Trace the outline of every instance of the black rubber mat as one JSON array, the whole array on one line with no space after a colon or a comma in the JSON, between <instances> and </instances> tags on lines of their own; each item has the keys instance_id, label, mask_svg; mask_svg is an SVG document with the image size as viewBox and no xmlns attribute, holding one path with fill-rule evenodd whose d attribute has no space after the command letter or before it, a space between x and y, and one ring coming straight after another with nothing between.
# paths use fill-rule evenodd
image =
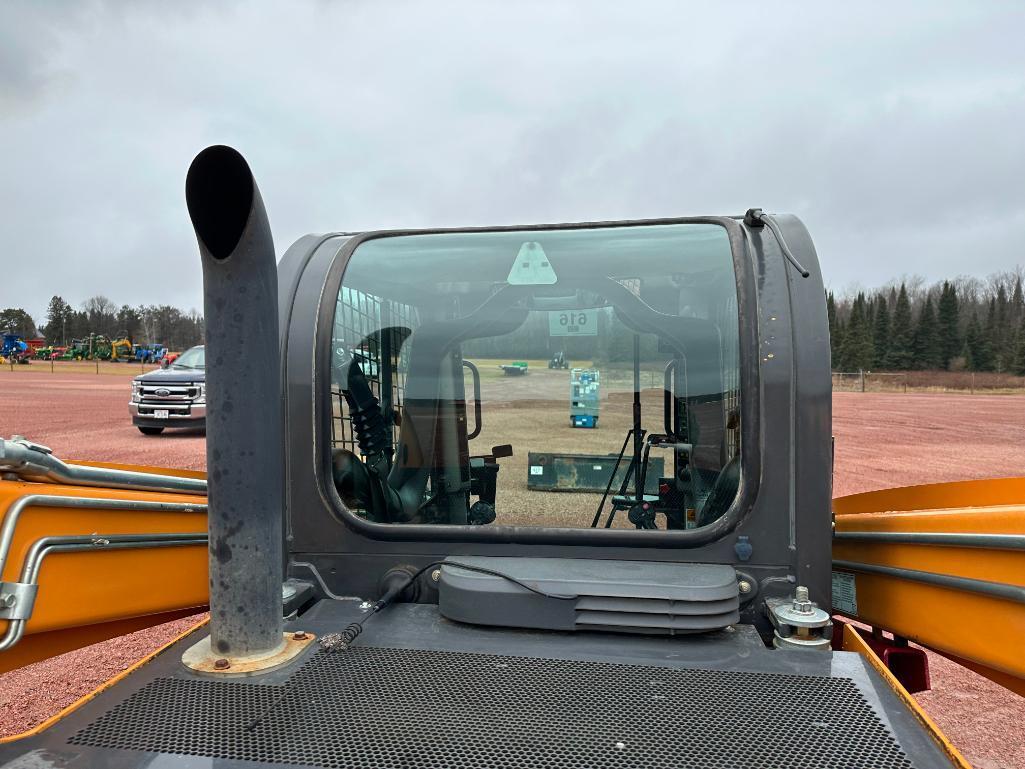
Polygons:
<instances>
[{"instance_id":1,"label":"black rubber mat","mask_svg":"<svg viewBox=\"0 0 1025 769\"><path fill-rule=\"evenodd\" d=\"M158 678L70 739L73 744L340 769L371 767L378 769L540 768L643 767L731 769L899 769L913 766L851 679L656 667L449 652L356 647L344 652L318 652L282 686L238 682Z\"/></svg>"}]
</instances>

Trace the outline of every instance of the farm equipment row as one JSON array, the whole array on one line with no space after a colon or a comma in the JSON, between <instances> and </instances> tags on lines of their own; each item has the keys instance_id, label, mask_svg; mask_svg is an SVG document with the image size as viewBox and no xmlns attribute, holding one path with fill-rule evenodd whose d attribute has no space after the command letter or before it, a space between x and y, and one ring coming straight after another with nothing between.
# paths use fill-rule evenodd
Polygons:
<instances>
[{"instance_id":1,"label":"farm equipment row","mask_svg":"<svg viewBox=\"0 0 1025 769\"><path fill-rule=\"evenodd\" d=\"M15 334L3 334L3 346L0 350L0 363L15 362L27 365L31 359L53 361L107 360L117 362L137 362L145 364L161 363L168 357L168 349L162 344L135 344L125 333L113 340L102 334L91 334L87 337L72 340L70 345L45 345L42 339L26 340Z\"/></svg>"}]
</instances>

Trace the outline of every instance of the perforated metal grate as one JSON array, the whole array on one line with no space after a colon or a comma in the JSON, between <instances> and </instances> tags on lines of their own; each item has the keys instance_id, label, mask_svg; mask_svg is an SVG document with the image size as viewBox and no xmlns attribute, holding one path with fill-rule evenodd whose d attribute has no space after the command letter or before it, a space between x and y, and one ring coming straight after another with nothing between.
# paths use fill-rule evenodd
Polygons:
<instances>
[{"instance_id":1,"label":"perforated metal grate","mask_svg":"<svg viewBox=\"0 0 1025 769\"><path fill-rule=\"evenodd\" d=\"M163 678L155 680L69 740L72 744L343 769L353 767L442 769L504 767L579 769L598 767L746 769L909 768L912 764L850 679L651 667L460 653L356 647L344 653L319 652L283 686Z\"/></svg>"}]
</instances>

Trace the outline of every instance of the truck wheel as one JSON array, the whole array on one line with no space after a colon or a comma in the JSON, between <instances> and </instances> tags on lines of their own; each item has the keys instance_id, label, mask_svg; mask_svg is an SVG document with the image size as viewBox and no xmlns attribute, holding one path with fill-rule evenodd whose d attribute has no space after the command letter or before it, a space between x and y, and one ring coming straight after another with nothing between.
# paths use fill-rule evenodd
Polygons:
<instances>
[{"instance_id":1,"label":"truck wheel","mask_svg":"<svg viewBox=\"0 0 1025 769\"><path fill-rule=\"evenodd\" d=\"M163 427L156 427L138 426L139 431L145 435L158 435L162 433L164 429Z\"/></svg>"}]
</instances>

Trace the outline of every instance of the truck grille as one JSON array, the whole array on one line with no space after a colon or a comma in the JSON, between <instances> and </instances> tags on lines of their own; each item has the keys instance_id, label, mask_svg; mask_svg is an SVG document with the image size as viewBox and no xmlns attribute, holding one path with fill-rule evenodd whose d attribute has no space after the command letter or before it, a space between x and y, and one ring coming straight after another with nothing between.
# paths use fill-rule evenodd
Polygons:
<instances>
[{"instance_id":1,"label":"truck grille","mask_svg":"<svg viewBox=\"0 0 1025 769\"><path fill-rule=\"evenodd\" d=\"M199 386L194 383L181 383L169 384L151 383L143 381L140 385L140 393L143 404L157 405L161 408L166 408L168 403L181 402L189 403L199 397Z\"/></svg>"},{"instance_id":2,"label":"truck grille","mask_svg":"<svg viewBox=\"0 0 1025 769\"><path fill-rule=\"evenodd\" d=\"M72 744L224 759L344 769L359 767L441 769L500 767L511 769L635 768L778 769L910 769L914 766L852 680L845 678L674 668L435 651L356 647L342 653L318 652L281 686L243 682L157 678L70 739Z\"/></svg>"}]
</instances>

